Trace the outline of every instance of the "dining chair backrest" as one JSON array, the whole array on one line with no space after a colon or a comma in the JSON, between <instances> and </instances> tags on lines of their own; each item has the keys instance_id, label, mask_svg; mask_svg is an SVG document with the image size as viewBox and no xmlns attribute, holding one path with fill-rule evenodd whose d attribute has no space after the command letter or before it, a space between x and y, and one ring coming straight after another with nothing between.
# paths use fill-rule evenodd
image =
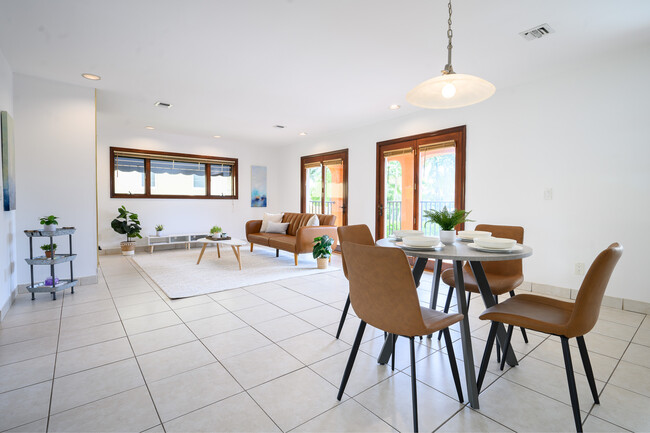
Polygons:
<instances>
[{"instance_id":1,"label":"dining chair backrest","mask_svg":"<svg viewBox=\"0 0 650 433\"><path fill-rule=\"evenodd\" d=\"M416 287L408 261L404 252L398 248L371 246L356 244L348 241L342 243L342 249L347 262L350 293L350 300L356 314L359 318L370 325L387 332L400 335L412 336L425 327L420 308Z\"/></svg>"},{"instance_id":2,"label":"dining chair backrest","mask_svg":"<svg viewBox=\"0 0 650 433\"><path fill-rule=\"evenodd\" d=\"M567 327L567 333L566 337L571 338L577 336L582 336L591 330L597 322L603 297L610 278L617 263L622 255L623 247L618 243L613 243L607 249L602 251L596 258L590 267L582 283L577 295L574 308Z\"/></svg>"},{"instance_id":3,"label":"dining chair backrest","mask_svg":"<svg viewBox=\"0 0 650 433\"><path fill-rule=\"evenodd\" d=\"M359 224L357 225L351 225L338 227L337 232L340 245L341 244L346 241L358 244L367 245L375 245L374 238L368 226L364 224ZM345 257L343 253L342 258L342 263L344 275L348 278L348 274Z\"/></svg>"},{"instance_id":4,"label":"dining chair backrest","mask_svg":"<svg viewBox=\"0 0 650 433\"><path fill-rule=\"evenodd\" d=\"M482 263L485 273L506 276L519 275L523 275L523 270L522 259L516 259L518 260L494 261L484 262ZM492 237L514 239L519 244L523 244L524 236L524 227L516 226L480 224L476 226L475 230L480 231L487 231L492 233Z\"/></svg>"}]
</instances>

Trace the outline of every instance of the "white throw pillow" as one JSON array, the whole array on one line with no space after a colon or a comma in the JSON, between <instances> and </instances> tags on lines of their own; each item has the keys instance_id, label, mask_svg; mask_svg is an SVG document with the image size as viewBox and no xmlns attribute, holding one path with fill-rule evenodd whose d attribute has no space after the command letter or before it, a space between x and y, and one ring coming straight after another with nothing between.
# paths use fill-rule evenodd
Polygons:
<instances>
[{"instance_id":1,"label":"white throw pillow","mask_svg":"<svg viewBox=\"0 0 650 433\"><path fill-rule=\"evenodd\" d=\"M280 223L282 219L283 215L283 213L275 214L265 213L264 215L260 232L267 232L267 227L270 222L276 223Z\"/></svg>"},{"instance_id":2,"label":"white throw pillow","mask_svg":"<svg viewBox=\"0 0 650 433\"><path fill-rule=\"evenodd\" d=\"M313 215L308 221L306 224L306 226L318 226L320 225L318 216L317 215Z\"/></svg>"},{"instance_id":3,"label":"white throw pillow","mask_svg":"<svg viewBox=\"0 0 650 433\"><path fill-rule=\"evenodd\" d=\"M286 234L289 224L290 223L281 223L269 222L267 228L266 233L271 233Z\"/></svg>"}]
</instances>

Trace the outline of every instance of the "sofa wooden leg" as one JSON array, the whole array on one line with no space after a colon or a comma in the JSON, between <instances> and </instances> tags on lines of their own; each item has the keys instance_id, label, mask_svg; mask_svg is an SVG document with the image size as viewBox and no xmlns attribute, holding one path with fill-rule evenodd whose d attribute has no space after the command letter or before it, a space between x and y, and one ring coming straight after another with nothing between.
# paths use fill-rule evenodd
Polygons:
<instances>
[{"instance_id":1,"label":"sofa wooden leg","mask_svg":"<svg viewBox=\"0 0 650 433\"><path fill-rule=\"evenodd\" d=\"M250 252L254 252L253 251L254 244L252 242L250 245Z\"/></svg>"},{"instance_id":2,"label":"sofa wooden leg","mask_svg":"<svg viewBox=\"0 0 650 433\"><path fill-rule=\"evenodd\" d=\"M331 263L331 254L328 259L328 262Z\"/></svg>"},{"instance_id":3,"label":"sofa wooden leg","mask_svg":"<svg viewBox=\"0 0 650 433\"><path fill-rule=\"evenodd\" d=\"M298 254L294 253L294 256L295 266L298 266Z\"/></svg>"}]
</instances>

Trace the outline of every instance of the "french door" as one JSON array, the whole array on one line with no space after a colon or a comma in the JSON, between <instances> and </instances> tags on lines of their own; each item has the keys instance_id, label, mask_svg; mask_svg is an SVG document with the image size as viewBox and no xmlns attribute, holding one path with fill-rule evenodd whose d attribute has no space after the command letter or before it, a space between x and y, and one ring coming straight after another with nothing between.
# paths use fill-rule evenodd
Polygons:
<instances>
[{"instance_id":1,"label":"french door","mask_svg":"<svg viewBox=\"0 0 650 433\"><path fill-rule=\"evenodd\" d=\"M301 213L329 214L336 216L336 226L347 225L348 173L348 149L301 157Z\"/></svg>"},{"instance_id":2,"label":"french door","mask_svg":"<svg viewBox=\"0 0 650 433\"><path fill-rule=\"evenodd\" d=\"M381 142L377 143L377 191L376 214L376 235L378 239L391 235L395 230L420 229L428 235L438 235L439 229L438 225L426 224L425 212L433 209L440 210L444 207L450 209L465 209L465 125L454 128Z\"/></svg>"}]
</instances>

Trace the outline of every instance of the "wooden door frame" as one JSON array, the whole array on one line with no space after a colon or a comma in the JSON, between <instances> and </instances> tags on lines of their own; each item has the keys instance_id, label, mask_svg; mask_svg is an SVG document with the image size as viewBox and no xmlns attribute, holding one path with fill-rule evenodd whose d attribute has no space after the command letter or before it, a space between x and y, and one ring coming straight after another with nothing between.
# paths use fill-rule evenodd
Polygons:
<instances>
[{"instance_id":1,"label":"wooden door frame","mask_svg":"<svg viewBox=\"0 0 650 433\"><path fill-rule=\"evenodd\" d=\"M343 216L342 226L347 225L348 219L348 210L349 206L348 201L348 148L339 150L316 154L301 156L300 164L301 178L300 187L301 191L300 208L302 213L306 213L306 197L305 192L306 174L303 168L306 163L317 162L323 163L325 161L334 157L342 158L343 164L343 198L345 207L342 212ZM324 204L325 196L324 192L325 184L325 170L322 170L322 189L322 211L325 211Z\"/></svg>"},{"instance_id":2,"label":"wooden door frame","mask_svg":"<svg viewBox=\"0 0 650 433\"><path fill-rule=\"evenodd\" d=\"M466 148L466 125L405 137L378 142L376 148L376 195L375 218L375 239L380 239L383 226L383 214L379 214L380 206L383 206L384 198L382 192L386 193L383 187L385 169L384 164L383 151L410 147L406 144L410 142L415 152L414 159L415 163L414 172L415 194L413 206L416 222L419 217L419 146L431 142L442 142L450 140L454 140L456 144L455 153L456 164L455 169L455 204L458 209L465 209ZM464 223L458 226L464 230Z\"/></svg>"}]
</instances>

